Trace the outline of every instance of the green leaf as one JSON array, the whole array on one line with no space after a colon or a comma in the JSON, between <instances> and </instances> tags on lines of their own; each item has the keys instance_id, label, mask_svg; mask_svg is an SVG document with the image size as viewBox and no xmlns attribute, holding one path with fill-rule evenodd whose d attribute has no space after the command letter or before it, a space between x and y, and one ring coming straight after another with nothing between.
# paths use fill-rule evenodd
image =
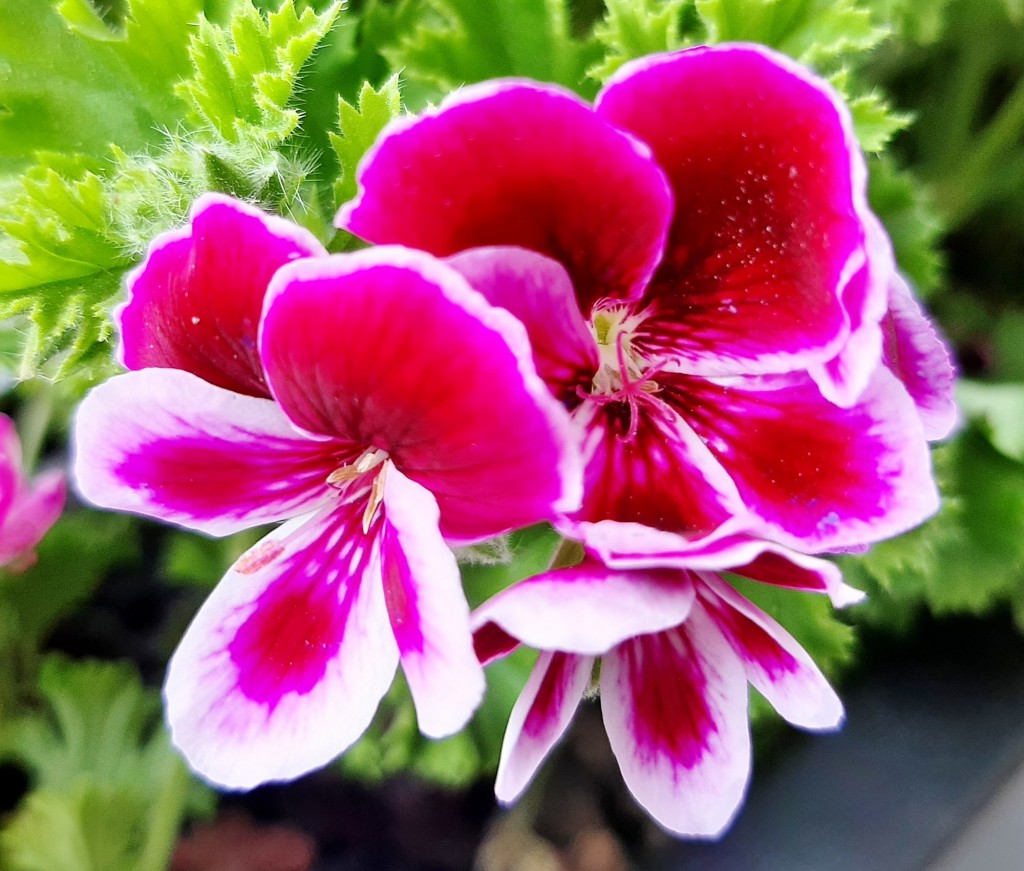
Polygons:
<instances>
[{"instance_id":1,"label":"green leaf","mask_svg":"<svg viewBox=\"0 0 1024 871\"><path fill-rule=\"evenodd\" d=\"M134 871L136 855L144 838L144 803L134 790L104 787L86 780L77 782L62 790L40 789L30 793L9 823L0 832L0 858L8 871Z\"/></svg>"},{"instance_id":2,"label":"green leaf","mask_svg":"<svg viewBox=\"0 0 1024 871\"><path fill-rule=\"evenodd\" d=\"M45 658L38 678L38 692L45 709L22 716L9 730L3 755L20 760L33 773L35 786L0 836L0 866L26 871L156 871L165 868L184 814L209 810L211 793L190 780L182 761L174 753L159 718L160 704L157 692L143 688L133 664L73 660L54 654Z\"/></svg>"},{"instance_id":3,"label":"green leaf","mask_svg":"<svg viewBox=\"0 0 1024 871\"><path fill-rule=\"evenodd\" d=\"M424 82L436 88L438 96L466 84L503 76L521 76L560 84L590 96L595 89L585 79L587 69L599 56L599 47L594 40L578 40L571 35L566 0L425 0L417 26L395 46L382 49L394 69L403 69L404 78Z\"/></svg>"},{"instance_id":4,"label":"green leaf","mask_svg":"<svg viewBox=\"0 0 1024 871\"><path fill-rule=\"evenodd\" d=\"M379 89L375 89L368 83L364 84L359 94L357 107L339 97L338 113L340 133L330 133L328 137L339 162L339 175L334 184L335 204L341 205L355 196L357 189L355 174L358 163L386 125L400 113L400 94L397 74L387 80Z\"/></svg>"},{"instance_id":5,"label":"green leaf","mask_svg":"<svg viewBox=\"0 0 1024 871\"><path fill-rule=\"evenodd\" d=\"M629 60L649 54L673 50L682 44L681 17L684 10L689 6L690 0L606 0L606 16L595 28L595 36L604 49L605 57L601 62L588 70L588 75L600 82L607 81L620 66Z\"/></svg>"},{"instance_id":6,"label":"green leaf","mask_svg":"<svg viewBox=\"0 0 1024 871\"><path fill-rule=\"evenodd\" d=\"M749 41L766 44L818 69L827 67L841 57L865 51L880 43L888 34L888 28L874 21L870 11L855 0L695 0L696 9L706 29L709 42Z\"/></svg>"},{"instance_id":7,"label":"green leaf","mask_svg":"<svg viewBox=\"0 0 1024 871\"><path fill-rule=\"evenodd\" d=\"M221 27L200 18L198 30L191 39L188 51L196 72L191 79L178 85L176 92L191 106L190 119L199 129L208 126L227 142L235 143L248 138L279 145L295 130L299 122L299 112L290 105L300 70L331 26L341 6L335 3L319 16L308 6L299 14L292 2L285 2L265 19L255 7L246 2L236 5L229 26Z\"/></svg>"},{"instance_id":8,"label":"green leaf","mask_svg":"<svg viewBox=\"0 0 1024 871\"><path fill-rule=\"evenodd\" d=\"M111 142L128 149L141 149L160 141L163 130L175 127L184 109L173 93L173 83L188 74L187 35L201 10L200 0L131 0L124 30L119 33L109 29L82 1L62 3L63 18L48 0L0 0L0 118L0 170L7 171L26 166L37 151L67 151L102 157Z\"/></svg>"},{"instance_id":9,"label":"green leaf","mask_svg":"<svg viewBox=\"0 0 1024 871\"><path fill-rule=\"evenodd\" d=\"M842 70L831 78L832 83L840 93L846 95L847 104L851 114L859 144L866 153L879 153L884 149L894 135L909 126L912 120L911 114L894 111L883 95L876 89L850 97L852 85L848 70Z\"/></svg>"},{"instance_id":10,"label":"green leaf","mask_svg":"<svg viewBox=\"0 0 1024 871\"><path fill-rule=\"evenodd\" d=\"M841 563L850 580L868 590L869 602L857 609L858 619L897 628L907 625L915 609L926 607L938 615L954 613L985 614L1000 605L1010 605L1024 617L1024 534L1024 465L998 452L976 428L970 427L951 443L933 452L944 501L940 515L909 534L873 547L865 557L842 557Z\"/></svg>"},{"instance_id":11,"label":"green leaf","mask_svg":"<svg viewBox=\"0 0 1024 871\"><path fill-rule=\"evenodd\" d=\"M966 414L975 421L994 447L1006 456L1019 462L1024 462L1024 384L987 384L963 379L957 383L956 400Z\"/></svg>"},{"instance_id":12,"label":"green leaf","mask_svg":"<svg viewBox=\"0 0 1024 871\"><path fill-rule=\"evenodd\" d=\"M876 158L869 162L869 197L872 208L885 224L893 243L899 268L911 281L919 295L926 298L938 287L945 263L939 245L944 229L927 187L908 172L900 169L887 157Z\"/></svg>"}]
</instances>

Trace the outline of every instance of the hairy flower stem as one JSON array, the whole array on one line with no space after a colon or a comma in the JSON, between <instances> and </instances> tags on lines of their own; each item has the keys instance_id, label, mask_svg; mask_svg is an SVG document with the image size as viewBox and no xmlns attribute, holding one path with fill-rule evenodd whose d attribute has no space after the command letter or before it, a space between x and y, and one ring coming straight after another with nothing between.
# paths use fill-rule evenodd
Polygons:
<instances>
[{"instance_id":1,"label":"hairy flower stem","mask_svg":"<svg viewBox=\"0 0 1024 871\"><path fill-rule=\"evenodd\" d=\"M31 474L35 469L55 408L55 386L53 382L41 379L37 381L35 389L18 414L18 429L22 450L22 464L26 474Z\"/></svg>"},{"instance_id":2,"label":"hairy flower stem","mask_svg":"<svg viewBox=\"0 0 1024 871\"><path fill-rule=\"evenodd\" d=\"M579 564L583 560L584 554L583 546L578 542L568 539L563 539L556 550L552 558L550 569L557 569L571 567Z\"/></svg>"}]
</instances>

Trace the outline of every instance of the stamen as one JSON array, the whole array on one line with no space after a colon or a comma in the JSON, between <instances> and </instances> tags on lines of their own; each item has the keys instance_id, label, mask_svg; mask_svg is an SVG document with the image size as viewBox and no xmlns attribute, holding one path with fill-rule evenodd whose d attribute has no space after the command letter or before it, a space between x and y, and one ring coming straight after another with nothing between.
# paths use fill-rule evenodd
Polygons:
<instances>
[{"instance_id":1,"label":"stamen","mask_svg":"<svg viewBox=\"0 0 1024 871\"><path fill-rule=\"evenodd\" d=\"M377 448L367 448L354 463L341 466L333 471L327 476L326 483L331 486L337 486L356 479L376 467L388 458L387 452Z\"/></svg>"},{"instance_id":2,"label":"stamen","mask_svg":"<svg viewBox=\"0 0 1024 871\"><path fill-rule=\"evenodd\" d=\"M384 480L388 466L386 463L374 478L369 497L362 519L362 529L364 534L368 534L369 530L383 500L384 490Z\"/></svg>"},{"instance_id":3,"label":"stamen","mask_svg":"<svg viewBox=\"0 0 1024 871\"><path fill-rule=\"evenodd\" d=\"M653 378L666 366L666 361L660 360L641 372L637 363L627 355L626 345L628 339L624 331L616 335L616 357L618 365L618 372L606 364L599 374L605 377L609 385L601 392L588 394L579 387L577 392L582 398L589 399L602 405L612 402L624 402L629 406L630 422L625 434L617 437L621 440L627 442L635 438L639 424L639 405L641 401L653 401L653 396L661 391L661 387ZM617 380L619 385L616 390L609 387ZM595 378L595 389L599 388Z\"/></svg>"}]
</instances>

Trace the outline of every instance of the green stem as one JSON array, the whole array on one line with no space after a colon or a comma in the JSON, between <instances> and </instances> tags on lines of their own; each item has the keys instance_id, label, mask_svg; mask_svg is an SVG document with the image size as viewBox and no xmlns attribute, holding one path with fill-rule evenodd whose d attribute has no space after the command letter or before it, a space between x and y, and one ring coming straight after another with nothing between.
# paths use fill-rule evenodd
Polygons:
<instances>
[{"instance_id":1,"label":"green stem","mask_svg":"<svg viewBox=\"0 0 1024 871\"><path fill-rule=\"evenodd\" d=\"M967 153L955 179L942 186L941 199L948 225L951 229L961 225L973 215L984 201L991 186L991 180L1000 165L1006 161L1008 152L1017 147L1024 130L1024 77L1016 85L996 116L986 127L976 140L973 148Z\"/></svg>"},{"instance_id":2,"label":"green stem","mask_svg":"<svg viewBox=\"0 0 1024 871\"><path fill-rule=\"evenodd\" d=\"M145 843L134 871L166 871L180 828L190 780L190 776L182 761L175 756L168 758L168 769L149 814Z\"/></svg>"},{"instance_id":3,"label":"green stem","mask_svg":"<svg viewBox=\"0 0 1024 871\"><path fill-rule=\"evenodd\" d=\"M584 556L584 548L579 542L569 539L563 539L554 554L550 565L550 569L556 569L570 567L577 565L581 562Z\"/></svg>"},{"instance_id":4,"label":"green stem","mask_svg":"<svg viewBox=\"0 0 1024 871\"><path fill-rule=\"evenodd\" d=\"M32 472L38 460L54 412L56 388L52 382L41 380L36 385L34 392L22 407L18 414L18 428L22 452L22 463L27 475Z\"/></svg>"}]
</instances>

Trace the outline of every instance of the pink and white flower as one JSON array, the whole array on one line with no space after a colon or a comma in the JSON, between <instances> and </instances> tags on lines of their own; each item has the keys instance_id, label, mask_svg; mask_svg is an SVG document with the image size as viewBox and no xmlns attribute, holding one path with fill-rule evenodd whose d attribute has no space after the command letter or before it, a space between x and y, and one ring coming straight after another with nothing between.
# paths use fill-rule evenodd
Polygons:
<instances>
[{"instance_id":1,"label":"pink and white flower","mask_svg":"<svg viewBox=\"0 0 1024 871\"><path fill-rule=\"evenodd\" d=\"M0 566L12 572L21 572L32 566L36 560L34 549L60 516L64 508L66 497L66 485L64 473L59 470L45 471L32 480L26 476L22 463L21 446L14 424L8 416L0 414Z\"/></svg>"},{"instance_id":2,"label":"pink and white flower","mask_svg":"<svg viewBox=\"0 0 1024 871\"><path fill-rule=\"evenodd\" d=\"M539 371L585 433L586 493L576 521L638 523L677 533L705 534L730 518L745 515L757 533L809 552L849 547L890 537L922 521L938 504L922 424L900 380L881 364L882 328L894 266L887 238L865 201L865 168L846 108L827 84L793 62L760 46L725 45L645 58L626 65L590 106L557 87L513 80L468 87L423 116L393 123L359 170L360 195L338 213L337 224L371 242L407 244L444 257L490 300L514 313L529 331Z\"/></svg>"},{"instance_id":3,"label":"pink and white flower","mask_svg":"<svg viewBox=\"0 0 1024 871\"><path fill-rule=\"evenodd\" d=\"M203 605L170 663L164 694L172 738L199 774L232 789L292 778L326 763L362 735L401 662L424 734L441 737L462 728L479 701L485 684L473 648L458 567L447 544L471 543L573 509L580 499L580 468L568 418L536 373L524 329L508 312L490 305L454 270L424 253L391 247L329 257L305 231L228 198L209 195L197 202L189 228L157 238L144 264L129 279L130 298L120 313L123 362L133 370L97 387L80 407L76 424L76 479L83 495L98 505L150 516L218 536L270 522L288 520L238 560Z\"/></svg>"},{"instance_id":4,"label":"pink and white flower","mask_svg":"<svg viewBox=\"0 0 1024 871\"><path fill-rule=\"evenodd\" d=\"M530 578L496 595L473 613L477 653L485 663L510 652L521 643L540 651L539 658L512 712L503 745L495 789L500 801L514 801L566 730L580 702L596 679L605 727L625 781L636 799L660 825L677 834L712 837L726 829L742 801L750 773L750 743L747 717L748 681L792 724L812 731L838 728L844 716L840 700L802 647L774 620L742 596L717 572L723 570L798 589L830 591L837 600L850 601L855 594L843 586L834 565L742 536L718 534L690 543L687 553L663 564L612 569L591 555L580 565Z\"/></svg>"}]
</instances>

